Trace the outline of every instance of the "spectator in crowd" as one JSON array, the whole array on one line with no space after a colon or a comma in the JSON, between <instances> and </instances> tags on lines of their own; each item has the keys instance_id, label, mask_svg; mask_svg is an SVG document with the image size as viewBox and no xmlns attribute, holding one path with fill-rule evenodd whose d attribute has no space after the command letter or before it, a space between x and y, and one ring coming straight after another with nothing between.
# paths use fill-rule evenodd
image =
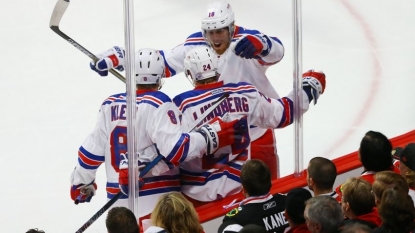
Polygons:
<instances>
[{"instance_id":1,"label":"spectator in crowd","mask_svg":"<svg viewBox=\"0 0 415 233\"><path fill-rule=\"evenodd\" d=\"M218 229L218 233L238 232L239 228L251 224L259 225L265 227L266 231L270 233L272 232L283 233L288 224L284 216L284 212L286 203L286 196L281 194L272 195L270 192L271 186L271 175L268 166L263 161L256 159L249 160L242 166L241 175L242 190L245 197L243 201L239 203L239 207L237 207L228 212L224 218L222 223Z\"/></svg>"},{"instance_id":2,"label":"spectator in crowd","mask_svg":"<svg viewBox=\"0 0 415 233\"><path fill-rule=\"evenodd\" d=\"M181 193L177 192L170 192L162 195L159 199L151 215L151 226L145 230L145 233L156 233L160 232L175 233L203 233L203 228L199 221L198 214L193 206Z\"/></svg>"},{"instance_id":3,"label":"spectator in crowd","mask_svg":"<svg viewBox=\"0 0 415 233\"><path fill-rule=\"evenodd\" d=\"M320 157L315 157L310 160L308 165L307 172L307 180L308 188L314 192L314 196L324 195L328 195L333 197L339 202L341 201L337 194L333 189L334 184L337 176L337 170L335 164L330 160L326 158Z\"/></svg>"},{"instance_id":4,"label":"spectator in crowd","mask_svg":"<svg viewBox=\"0 0 415 233\"><path fill-rule=\"evenodd\" d=\"M267 230L262 226L261 226L254 224L249 224L245 226L238 232L241 233L267 233Z\"/></svg>"},{"instance_id":5,"label":"spectator in crowd","mask_svg":"<svg viewBox=\"0 0 415 233\"><path fill-rule=\"evenodd\" d=\"M372 229L366 225L365 224L357 223L351 223L353 224L348 224L344 226L341 232L342 233L371 233L372 231Z\"/></svg>"},{"instance_id":6,"label":"spectator in crowd","mask_svg":"<svg viewBox=\"0 0 415 233\"><path fill-rule=\"evenodd\" d=\"M306 221L308 229L312 233L329 233L338 232L340 227L341 227L344 219L341 208L337 201L333 197L325 195L320 195L312 198L306 201L306 205L304 213L304 217Z\"/></svg>"},{"instance_id":7,"label":"spectator in crowd","mask_svg":"<svg viewBox=\"0 0 415 233\"><path fill-rule=\"evenodd\" d=\"M400 161L399 166L400 173L406 180L408 184L409 188L409 194L414 201L415 203L415 143L410 143L399 153L395 153L395 156L399 154L399 157L394 157Z\"/></svg>"},{"instance_id":8,"label":"spectator in crowd","mask_svg":"<svg viewBox=\"0 0 415 233\"><path fill-rule=\"evenodd\" d=\"M367 181L356 177L352 177L347 179L342 188L342 198L341 205L343 213L348 219L344 221L345 225L349 225L355 223L360 223L366 225L372 229L376 228L381 224L381 220L375 207L375 198L371 192L372 188L370 183Z\"/></svg>"},{"instance_id":9,"label":"spectator in crowd","mask_svg":"<svg viewBox=\"0 0 415 233\"><path fill-rule=\"evenodd\" d=\"M137 220L133 212L129 209L125 207L113 207L113 208L109 210L106 220L106 227L108 231L108 233L138 233L140 232Z\"/></svg>"},{"instance_id":10,"label":"spectator in crowd","mask_svg":"<svg viewBox=\"0 0 415 233\"><path fill-rule=\"evenodd\" d=\"M389 171L394 170L393 164L393 160L391 157L392 148L392 144L386 136L379 132L372 131L368 131L363 138L361 142L358 155L359 159L363 165L364 171L361 176L364 179L372 183L374 182L374 173L382 171Z\"/></svg>"},{"instance_id":11,"label":"spectator in crowd","mask_svg":"<svg viewBox=\"0 0 415 233\"><path fill-rule=\"evenodd\" d=\"M372 191L375 198L375 202L378 207L384 191L388 189L396 187L402 190L406 193L409 193L409 188L408 184L405 179L401 175L391 171L382 171L375 174L375 180L372 185Z\"/></svg>"},{"instance_id":12,"label":"spectator in crowd","mask_svg":"<svg viewBox=\"0 0 415 233\"><path fill-rule=\"evenodd\" d=\"M408 194L408 193L397 187L393 187L388 189L383 192L380 203L378 206L379 210L379 214L382 220L382 225L371 232L378 233L398 233L415 232L415 208L412 199Z\"/></svg>"},{"instance_id":13,"label":"spectator in crowd","mask_svg":"<svg viewBox=\"0 0 415 233\"><path fill-rule=\"evenodd\" d=\"M374 181L374 176L377 172L384 171L394 171L398 173L400 171L393 166L392 149L392 145L388 138L383 134L379 132L372 131L368 131L362 139L360 145L358 152L358 158L361 162L364 169L360 177L366 180L372 184ZM341 196L341 185L336 188L336 192Z\"/></svg>"},{"instance_id":14,"label":"spectator in crowd","mask_svg":"<svg viewBox=\"0 0 415 233\"><path fill-rule=\"evenodd\" d=\"M42 230L38 230L38 228L32 228L34 229L30 229L25 233L46 233Z\"/></svg>"},{"instance_id":15,"label":"spectator in crowd","mask_svg":"<svg viewBox=\"0 0 415 233\"><path fill-rule=\"evenodd\" d=\"M307 189L301 188L294 188L287 193L286 207L285 212L285 216L289 224L290 228L286 233L310 233L307 227L305 217L304 219L305 202L312 197L311 193Z\"/></svg>"}]
</instances>

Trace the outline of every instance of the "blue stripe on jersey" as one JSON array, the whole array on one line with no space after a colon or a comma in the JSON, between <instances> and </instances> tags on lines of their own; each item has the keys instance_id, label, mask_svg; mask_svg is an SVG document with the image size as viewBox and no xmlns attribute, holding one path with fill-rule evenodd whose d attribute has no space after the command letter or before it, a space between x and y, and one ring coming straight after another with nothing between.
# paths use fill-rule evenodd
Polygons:
<instances>
[{"instance_id":1,"label":"blue stripe on jersey","mask_svg":"<svg viewBox=\"0 0 415 233\"><path fill-rule=\"evenodd\" d=\"M120 102L118 101L123 100L124 103L126 100L125 93L118 93L120 94L115 94L110 96L105 100L104 101L102 104L102 105L106 105L110 104L114 102Z\"/></svg>"},{"instance_id":2,"label":"blue stripe on jersey","mask_svg":"<svg viewBox=\"0 0 415 233\"><path fill-rule=\"evenodd\" d=\"M170 77L176 75L176 71L168 64L166 59L165 56L164 51L160 50L159 51L159 52L162 56L164 60L165 67L167 68L168 72L166 70L166 77Z\"/></svg>"},{"instance_id":3,"label":"blue stripe on jersey","mask_svg":"<svg viewBox=\"0 0 415 233\"><path fill-rule=\"evenodd\" d=\"M187 42L183 45L186 46L198 46L200 45L205 46L207 45L205 41L201 42L203 41L196 41L194 42Z\"/></svg>"},{"instance_id":4,"label":"blue stripe on jersey","mask_svg":"<svg viewBox=\"0 0 415 233\"><path fill-rule=\"evenodd\" d=\"M147 96L151 96L158 99L159 100L164 103L168 102L172 102L171 98L163 92L159 91L149 91L151 92L142 93L144 94L137 95L137 97L141 97L147 95Z\"/></svg>"},{"instance_id":5,"label":"blue stripe on jersey","mask_svg":"<svg viewBox=\"0 0 415 233\"><path fill-rule=\"evenodd\" d=\"M107 197L108 199L112 199L119 191L120 193L119 183L114 183L108 182L106 183ZM127 196L123 194L120 198L121 199L125 199L129 198Z\"/></svg>"},{"instance_id":6,"label":"blue stripe on jersey","mask_svg":"<svg viewBox=\"0 0 415 233\"><path fill-rule=\"evenodd\" d=\"M78 155L78 161L81 167L85 168L86 169L97 169L105 160L105 156L97 155L95 155L89 152L84 148L82 146L79 148Z\"/></svg>"},{"instance_id":7,"label":"blue stripe on jersey","mask_svg":"<svg viewBox=\"0 0 415 233\"><path fill-rule=\"evenodd\" d=\"M241 182L240 179L240 171L242 166L238 164L230 162L228 165L230 167L222 169L221 171L211 172L196 173L187 171L180 169L180 173L186 175L194 177L198 177L202 178L203 181L196 181L198 180L191 181L187 181L183 179L181 179L181 185L188 185L201 186L205 185L210 181L221 178L223 176L225 176L232 180L236 181L237 182ZM239 174L233 174L236 172L232 172L232 170L237 170Z\"/></svg>"},{"instance_id":8,"label":"blue stripe on jersey","mask_svg":"<svg viewBox=\"0 0 415 233\"><path fill-rule=\"evenodd\" d=\"M180 192L180 188L179 181L180 176L178 174L172 176L168 175L164 175L153 177L149 177L143 178L145 184L139 191L139 196L144 196L169 192L176 191ZM107 198L111 199L120 191L119 187L119 183L107 182L106 186L107 194ZM125 199L129 197L122 194L121 199ZM149 187L151 188L146 188L146 186Z\"/></svg>"},{"instance_id":9,"label":"blue stripe on jersey","mask_svg":"<svg viewBox=\"0 0 415 233\"><path fill-rule=\"evenodd\" d=\"M201 45L208 46L208 45L205 40L201 31L192 34L188 37L183 45L184 46L196 46Z\"/></svg>"},{"instance_id":10,"label":"blue stripe on jersey","mask_svg":"<svg viewBox=\"0 0 415 233\"><path fill-rule=\"evenodd\" d=\"M190 135L186 133L183 133L175 145L170 153L166 157L167 160L177 165L177 163L182 162L187 158L189 148L190 140Z\"/></svg>"},{"instance_id":11,"label":"blue stripe on jersey","mask_svg":"<svg viewBox=\"0 0 415 233\"><path fill-rule=\"evenodd\" d=\"M154 102L150 100L141 100L143 101L139 101L141 102L137 104L149 104L155 107L156 108L158 108L160 105L159 104Z\"/></svg>"},{"instance_id":12,"label":"blue stripe on jersey","mask_svg":"<svg viewBox=\"0 0 415 233\"><path fill-rule=\"evenodd\" d=\"M157 194L163 193L174 192L179 192L181 191L180 186L170 186L172 187L167 187L159 188L151 190L144 190L146 191L141 190L139 196L145 196Z\"/></svg>"},{"instance_id":13,"label":"blue stripe on jersey","mask_svg":"<svg viewBox=\"0 0 415 233\"><path fill-rule=\"evenodd\" d=\"M261 32L257 30L251 29L247 29L243 27L239 26L238 25L238 30L236 35L246 34L253 35L257 34L261 34Z\"/></svg>"},{"instance_id":14,"label":"blue stripe on jersey","mask_svg":"<svg viewBox=\"0 0 415 233\"><path fill-rule=\"evenodd\" d=\"M240 94L247 93L256 92L257 90L255 87L248 83L244 82L237 83L230 83L226 84L219 88L191 90L178 95L172 101L180 108L181 112L185 112L186 109L190 107L196 106L202 103L210 101L214 99L218 99L225 92L231 95L234 93ZM212 92L212 94L205 97L197 97L209 92ZM187 103L183 106L181 106L184 101ZM195 100L188 100L192 98Z\"/></svg>"},{"instance_id":15,"label":"blue stripe on jersey","mask_svg":"<svg viewBox=\"0 0 415 233\"><path fill-rule=\"evenodd\" d=\"M178 106L178 108L183 101L183 100L187 100L192 97L196 97L203 94L204 93L209 92L205 90L193 90L191 91L185 92L175 97L173 101L175 102L176 106ZM186 109L190 107L196 106L202 103L207 102L213 100L217 100L223 93L220 94L210 95L204 98L197 98L197 99L193 101L189 101L181 110L181 112L185 112Z\"/></svg>"},{"instance_id":16,"label":"blue stripe on jersey","mask_svg":"<svg viewBox=\"0 0 415 233\"><path fill-rule=\"evenodd\" d=\"M282 45L282 42L276 37L268 37L275 41Z\"/></svg>"},{"instance_id":17,"label":"blue stripe on jersey","mask_svg":"<svg viewBox=\"0 0 415 233\"><path fill-rule=\"evenodd\" d=\"M149 104L157 108L164 103L172 102L172 101L169 96L168 97L165 93L158 91L152 91L148 92L137 95L137 105L142 104Z\"/></svg>"}]
</instances>

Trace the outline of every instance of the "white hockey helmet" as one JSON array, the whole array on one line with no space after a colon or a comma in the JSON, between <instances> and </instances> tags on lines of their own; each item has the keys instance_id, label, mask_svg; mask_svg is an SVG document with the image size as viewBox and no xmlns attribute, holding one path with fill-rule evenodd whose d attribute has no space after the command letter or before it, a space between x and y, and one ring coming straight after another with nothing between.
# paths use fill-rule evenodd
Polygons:
<instances>
[{"instance_id":1,"label":"white hockey helmet","mask_svg":"<svg viewBox=\"0 0 415 233\"><path fill-rule=\"evenodd\" d=\"M218 64L217 57L210 47L202 46L197 46L186 53L184 63L184 69L186 77L190 80L193 85L195 85L195 82L206 79L211 78L218 75ZM187 76L190 71L191 77Z\"/></svg>"},{"instance_id":2,"label":"white hockey helmet","mask_svg":"<svg viewBox=\"0 0 415 233\"><path fill-rule=\"evenodd\" d=\"M219 29L223 28L228 27L231 38L234 32L234 23L235 19L234 17L234 13L229 3L225 1L218 1L214 2L210 2L207 7L206 11L201 23L202 33L206 39L205 33L206 31Z\"/></svg>"},{"instance_id":3,"label":"white hockey helmet","mask_svg":"<svg viewBox=\"0 0 415 233\"><path fill-rule=\"evenodd\" d=\"M163 83L162 80L164 77L164 68L165 70L164 60L161 54L155 49L144 48L137 51L135 57L135 71L136 75L135 76L136 84L159 84L161 88Z\"/></svg>"}]
</instances>

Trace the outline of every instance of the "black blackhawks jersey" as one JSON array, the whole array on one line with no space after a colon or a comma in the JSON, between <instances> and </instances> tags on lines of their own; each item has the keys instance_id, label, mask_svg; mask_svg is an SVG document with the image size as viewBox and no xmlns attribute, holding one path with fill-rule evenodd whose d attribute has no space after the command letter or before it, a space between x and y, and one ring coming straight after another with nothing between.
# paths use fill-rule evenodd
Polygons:
<instances>
[{"instance_id":1,"label":"black blackhawks jersey","mask_svg":"<svg viewBox=\"0 0 415 233\"><path fill-rule=\"evenodd\" d=\"M239 229L234 225L244 226L250 224L254 224L264 226L269 233L283 233L286 227L288 227L288 223L284 215L286 200L286 196L281 194L276 194L274 195L268 194L264 196L250 197L242 201L239 207L233 209L226 214L221 225L218 230L218 233L232 233L237 231L231 229Z\"/></svg>"}]
</instances>

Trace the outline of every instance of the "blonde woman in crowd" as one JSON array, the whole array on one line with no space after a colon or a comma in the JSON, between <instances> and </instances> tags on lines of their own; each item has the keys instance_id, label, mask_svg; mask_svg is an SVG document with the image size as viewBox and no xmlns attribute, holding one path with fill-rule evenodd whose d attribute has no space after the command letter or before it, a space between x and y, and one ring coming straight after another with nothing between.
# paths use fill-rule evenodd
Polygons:
<instances>
[{"instance_id":1,"label":"blonde woman in crowd","mask_svg":"<svg viewBox=\"0 0 415 233\"><path fill-rule=\"evenodd\" d=\"M360 178L352 177L346 180L342 187L342 196L341 205L343 213L348 219L344 221L344 224L347 225L355 223L360 223L365 225L373 229L377 227L381 224L381 220L375 207L375 198L371 192L372 188L369 182Z\"/></svg>"},{"instance_id":2,"label":"blonde woman in crowd","mask_svg":"<svg viewBox=\"0 0 415 233\"><path fill-rule=\"evenodd\" d=\"M199 221L198 215L192 203L187 200L181 193L177 192L173 192L164 194L160 197L151 215L151 226L144 233L203 233L203 228Z\"/></svg>"},{"instance_id":3,"label":"blonde woman in crowd","mask_svg":"<svg viewBox=\"0 0 415 233\"><path fill-rule=\"evenodd\" d=\"M375 180L373 184L372 185L372 191L375 197L375 202L377 206L379 205L384 191L395 187L400 189L404 191L404 192L408 194L409 190L408 184L403 176L394 172L390 171L383 171L375 174Z\"/></svg>"}]
</instances>

